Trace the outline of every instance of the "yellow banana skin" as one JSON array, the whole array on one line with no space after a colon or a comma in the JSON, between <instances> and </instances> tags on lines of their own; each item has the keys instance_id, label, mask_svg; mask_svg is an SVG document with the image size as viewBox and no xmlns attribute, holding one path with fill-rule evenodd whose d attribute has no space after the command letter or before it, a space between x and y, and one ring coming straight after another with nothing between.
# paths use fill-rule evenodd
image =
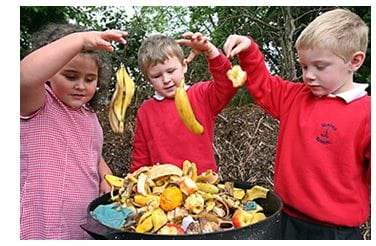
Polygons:
<instances>
[{"instance_id":1,"label":"yellow banana skin","mask_svg":"<svg viewBox=\"0 0 376 246\"><path fill-rule=\"evenodd\" d=\"M123 187L124 179L110 174L106 174L105 176L104 174L104 178L108 184L112 187L119 189Z\"/></svg>"},{"instance_id":2,"label":"yellow banana skin","mask_svg":"<svg viewBox=\"0 0 376 246\"><path fill-rule=\"evenodd\" d=\"M122 64L116 74L117 81L115 91L112 97L109 110L109 114L108 118L109 118L110 125L114 133L124 133L124 126L126 114L126 111L134 95L135 89L135 84L127 72L124 66Z\"/></svg>"},{"instance_id":3,"label":"yellow banana skin","mask_svg":"<svg viewBox=\"0 0 376 246\"><path fill-rule=\"evenodd\" d=\"M196 118L190 104L188 96L184 88L185 81L183 79L180 84L176 90L175 98L175 102L177 109L179 115L185 125L192 133L200 135L204 133L204 128Z\"/></svg>"}]
</instances>

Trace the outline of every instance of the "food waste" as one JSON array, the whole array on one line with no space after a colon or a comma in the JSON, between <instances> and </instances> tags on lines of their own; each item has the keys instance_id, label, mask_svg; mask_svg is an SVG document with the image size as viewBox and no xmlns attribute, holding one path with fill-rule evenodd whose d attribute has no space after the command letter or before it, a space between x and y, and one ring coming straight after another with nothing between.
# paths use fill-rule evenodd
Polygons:
<instances>
[{"instance_id":1,"label":"food waste","mask_svg":"<svg viewBox=\"0 0 376 246\"><path fill-rule=\"evenodd\" d=\"M123 178L111 175L105 175L105 179L112 188L110 201L114 210L127 209L131 211L131 216L126 218L121 228L115 228L125 231L141 233L151 233L173 235L209 233L247 226L264 220L266 216L263 209L255 200L261 198L265 199L269 190L261 186L256 185L249 189L234 188L234 182L221 182L218 174L210 169L198 176L195 163L185 160L182 169L172 164L159 164L149 167L143 167Z\"/></svg>"},{"instance_id":2,"label":"food waste","mask_svg":"<svg viewBox=\"0 0 376 246\"><path fill-rule=\"evenodd\" d=\"M121 65L116 74L116 85L115 90L112 96L109 109L109 113L108 117L111 128L114 133L120 134L124 133L124 128L126 117L126 111L130 104L135 92L135 83L129 75L123 65Z\"/></svg>"},{"instance_id":3,"label":"food waste","mask_svg":"<svg viewBox=\"0 0 376 246\"><path fill-rule=\"evenodd\" d=\"M183 79L180 84L176 89L175 100L176 107L179 115L186 127L193 133L199 135L201 135L205 132L203 127L196 117L190 103L188 95L185 89L185 80ZM227 78L231 81L234 88L238 88L244 85L247 78L247 75L245 71L243 71L239 65L235 65L226 72Z\"/></svg>"},{"instance_id":4,"label":"food waste","mask_svg":"<svg viewBox=\"0 0 376 246\"><path fill-rule=\"evenodd\" d=\"M228 70L226 74L228 78L232 83L234 88L238 88L244 85L245 82L247 78L247 75L245 71L244 72L240 66L241 65L235 65L229 70Z\"/></svg>"},{"instance_id":5,"label":"food waste","mask_svg":"<svg viewBox=\"0 0 376 246\"><path fill-rule=\"evenodd\" d=\"M189 130L190 131L195 134L201 135L204 133L204 129L200 122L197 119L192 108L186 91L184 86L185 84L185 80L183 79L178 87L177 87L175 95L175 102L178 113L180 117L185 125Z\"/></svg>"}]
</instances>

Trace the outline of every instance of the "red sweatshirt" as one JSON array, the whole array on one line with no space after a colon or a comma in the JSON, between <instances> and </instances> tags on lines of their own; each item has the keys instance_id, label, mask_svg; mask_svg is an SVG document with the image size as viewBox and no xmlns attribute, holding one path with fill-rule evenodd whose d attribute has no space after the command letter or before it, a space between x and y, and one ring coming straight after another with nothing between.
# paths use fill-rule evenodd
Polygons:
<instances>
[{"instance_id":1,"label":"red sweatshirt","mask_svg":"<svg viewBox=\"0 0 376 246\"><path fill-rule=\"evenodd\" d=\"M239 54L240 63L243 69L247 71L248 79L245 85L257 104L274 117L280 121L280 129L277 146L274 179L274 189L283 201L285 213L298 218L325 224L344 226L359 226L368 219L370 202L370 147L371 143L370 130L371 117L370 112L371 101L369 96L362 94L348 103L340 97L315 97L303 83L294 83L284 80L277 76L271 76L265 64L263 56L253 39L249 49Z\"/></svg>"},{"instance_id":2,"label":"red sweatshirt","mask_svg":"<svg viewBox=\"0 0 376 246\"><path fill-rule=\"evenodd\" d=\"M209 69L213 77L213 81L195 83L187 91L188 96L193 110L198 120L204 127L204 135L197 135L190 132L179 117L175 104L174 99L169 99L157 100L153 98L146 101L140 106L137 115L131 167L130 171L132 172L143 166L150 166L159 163L164 164L169 163L182 167L184 160L195 162L199 173L203 172L209 169L217 172L217 167L214 155L213 145L215 118L227 105L235 94L237 90L232 87L232 83L227 79L226 72L230 69L231 65L227 58L222 54L208 60Z\"/></svg>"}]
</instances>

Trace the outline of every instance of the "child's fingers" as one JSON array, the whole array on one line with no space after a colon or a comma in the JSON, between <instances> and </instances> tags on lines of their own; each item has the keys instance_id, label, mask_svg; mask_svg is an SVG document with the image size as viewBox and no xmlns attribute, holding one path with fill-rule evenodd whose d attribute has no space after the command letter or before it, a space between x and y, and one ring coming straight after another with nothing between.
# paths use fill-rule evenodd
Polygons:
<instances>
[{"instance_id":1,"label":"child's fingers","mask_svg":"<svg viewBox=\"0 0 376 246\"><path fill-rule=\"evenodd\" d=\"M115 49L114 48L111 43L111 41L115 41L120 43L122 44L126 44L126 41L124 37L128 37L128 33L123 31L112 29L113 30L108 30L101 32L97 32L93 34L96 35L95 40L92 44L91 48L87 47L89 49L98 49L107 51L111 52Z\"/></svg>"},{"instance_id":2,"label":"child's fingers","mask_svg":"<svg viewBox=\"0 0 376 246\"><path fill-rule=\"evenodd\" d=\"M119 37L128 37L128 33L127 32L115 29L110 29L112 30L107 30L103 33L107 33L107 34Z\"/></svg>"},{"instance_id":3,"label":"child's fingers","mask_svg":"<svg viewBox=\"0 0 376 246\"><path fill-rule=\"evenodd\" d=\"M223 49L227 57L231 58L234 56L231 53L233 48L236 44L234 37L231 35L226 41L223 47Z\"/></svg>"},{"instance_id":4,"label":"child's fingers","mask_svg":"<svg viewBox=\"0 0 376 246\"><path fill-rule=\"evenodd\" d=\"M185 60L186 64L188 64L196 57L197 53L192 51L191 51L189 55Z\"/></svg>"},{"instance_id":5,"label":"child's fingers","mask_svg":"<svg viewBox=\"0 0 376 246\"><path fill-rule=\"evenodd\" d=\"M128 37L128 33L127 32L113 29L111 30L107 30L104 32L104 36L103 38L107 40L111 40L116 41L120 43L125 44L126 42L124 38L124 37Z\"/></svg>"},{"instance_id":6,"label":"child's fingers","mask_svg":"<svg viewBox=\"0 0 376 246\"><path fill-rule=\"evenodd\" d=\"M175 41L180 45L191 47L192 45L192 44L191 40L185 39L180 39Z\"/></svg>"},{"instance_id":7,"label":"child's fingers","mask_svg":"<svg viewBox=\"0 0 376 246\"><path fill-rule=\"evenodd\" d=\"M203 44L207 44L208 42L208 41L207 37L201 37L203 36L200 37L199 36L197 40Z\"/></svg>"},{"instance_id":8,"label":"child's fingers","mask_svg":"<svg viewBox=\"0 0 376 246\"><path fill-rule=\"evenodd\" d=\"M192 35L192 39L194 39L200 41L204 38L203 35L199 32L197 32Z\"/></svg>"},{"instance_id":9,"label":"child's fingers","mask_svg":"<svg viewBox=\"0 0 376 246\"><path fill-rule=\"evenodd\" d=\"M232 49L229 55L229 57L233 58L234 57L239 53L240 53L241 49L242 50L240 46L236 46L236 47Z\"/></svg>"},{"instance_id":10,"label":"child's fingers","mask_svg":"<svg viewBox=\"0 0 376 246\"><path fill-rule=\"evenodd\" d=\"M193 33L191 32L187 32L183 34L182 33L182 37L187 39L191 39L193 35Z\"/></svg>"},{"instance_id":11,"label":"child's fingers","mask_svg":"<svg viewBox=\"0 0 376 246\"><path fill-rule=\"evenodd\" d=\"M99 49L107 51L112 52L114 49L110 42L103 40L99 40L97 44L97 49Z\"/></svg>"},{"instance_id":12,"label":"child's fingers","mask_svg":"<svg viewBox=\"0 0 376 246\"><path fill-rule=\"evenodd\" d=\"M243 50L244 50L247 48L248 44L247 45L248 40L247 38L243 39L242 38L241 36L237 35L230 35L226 41L223 49L228 58L232 58Z\"/></svg>"}]
</instances>

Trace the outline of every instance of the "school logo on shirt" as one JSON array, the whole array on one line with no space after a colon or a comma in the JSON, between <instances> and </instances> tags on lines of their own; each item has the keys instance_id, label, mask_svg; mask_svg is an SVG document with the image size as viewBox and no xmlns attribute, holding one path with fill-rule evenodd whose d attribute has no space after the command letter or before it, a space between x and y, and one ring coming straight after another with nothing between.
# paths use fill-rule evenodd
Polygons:
<instances>
[{"instance_id":1,"label":"school logo on shirt","mask_svg":"<svg viewBox=\"0 0 376 246\"><path fill-rule=\"evenodd\" d=\"M330 138L332 133L337 130L334 124L330 123L321 123L321 125L322 131L320 135L316 137L316 141L317 141L322 144L331 144L331 138Z\"/></svg>"}]
</instances>

